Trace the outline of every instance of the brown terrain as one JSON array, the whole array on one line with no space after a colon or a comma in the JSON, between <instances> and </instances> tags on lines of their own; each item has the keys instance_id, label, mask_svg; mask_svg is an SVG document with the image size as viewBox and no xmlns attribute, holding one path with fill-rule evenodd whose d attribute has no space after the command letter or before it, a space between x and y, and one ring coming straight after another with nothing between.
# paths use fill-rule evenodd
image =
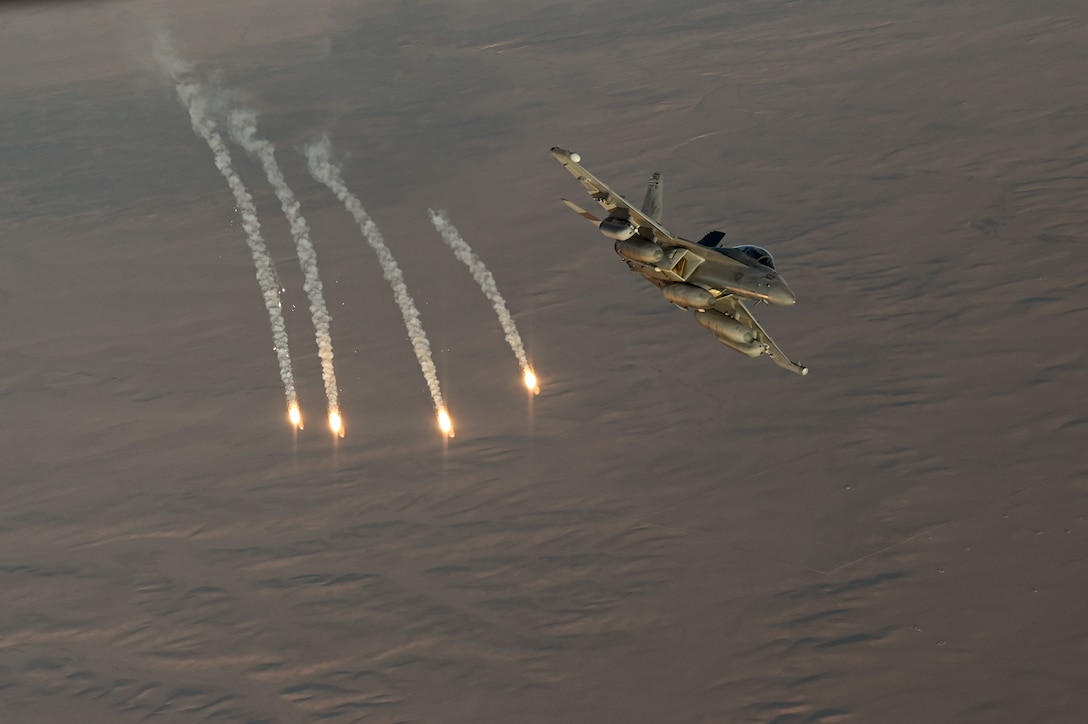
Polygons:
<instances>
[{"instance_id":1,"label":"brown terrain","mask_svg":"<svg viewBox=\"0 0 1088 724\"><path fill-rule=\"evenodd\" d=\"M1088 709L1088 371L1088 19L1082 1L572 2L502 3L496 0L25 3L0 6L0 458L0 720L7 722L826 722L1082 722ZM665 174L665 226L690 239L718 227L736 242L767 245L800 299L794 308L754 310L784 350L812 368L805 379L731 352L624 267L606 240L561 205L560 195L587 204L579 185L547 153L554 144L578 151L589 169L637 202L651 171ZM286 223L260 165L230 144L278 268L306 430L291 432L264 311L234 200L150 50L162 31L227 103L255 109L311 227L329 308L347 437L337 442L323 426L325 398L302 278ZM344 158L344 179L380 226L420 310L458 433L445 443L390 289L350 215L306 170L302 144L325 131ZM488 303L427 221L427 207L442 208L490 267L516 318L544 390L530 401Z\"/></svg>"}]
</instances>

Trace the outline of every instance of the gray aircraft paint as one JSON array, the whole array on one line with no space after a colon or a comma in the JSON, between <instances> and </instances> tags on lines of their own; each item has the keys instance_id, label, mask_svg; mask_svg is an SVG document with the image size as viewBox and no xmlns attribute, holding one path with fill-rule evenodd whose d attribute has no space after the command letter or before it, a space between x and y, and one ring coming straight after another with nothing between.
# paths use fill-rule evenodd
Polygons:
<instances>
[{"instance_id":1,"label":"gray aircraft paint","mask_svg":"<svg viewBox=\"0 0 1088 724\"><path fill-rule=\"evenodd\" d=\"M609 214L603 221L564 198L565 204L595 226L604 235L615 240L615 250L630 268L661 289L666 300L681 308L694 310L698 322L713 333L725 346L749 357L769 356L778 366L806 376L808 368L788 358L765 331L744 304L744 300L788 307L796 302L796 295L775 268L771 254L760 247L748 245L733 247L703 245L672 235L660 224L663 207L663 184L661 174L656 172L650 177L641 212L580 165L580 155L554 146L551 153L577 179ZM711 232L703 241L722 238L721 232Z\"/></svg>"}]
</instances>

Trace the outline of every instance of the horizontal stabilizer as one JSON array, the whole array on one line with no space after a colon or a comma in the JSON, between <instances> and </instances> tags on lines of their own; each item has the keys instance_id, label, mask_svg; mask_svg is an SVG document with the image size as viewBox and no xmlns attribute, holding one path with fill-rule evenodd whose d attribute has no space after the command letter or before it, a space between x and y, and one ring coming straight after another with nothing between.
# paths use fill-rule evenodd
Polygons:
<instances>
[{"instance_id":1,"label":"horizontal stabilizer","mask_svg":"<svg viewBox=\"0 0 1088 724\"><path fill-rule=\"evenodd\" d=\"M562 198L561 200L572 210L594 225L599 227L600 220L588 212L569 200Z\"/></svg>"}]
</instances>

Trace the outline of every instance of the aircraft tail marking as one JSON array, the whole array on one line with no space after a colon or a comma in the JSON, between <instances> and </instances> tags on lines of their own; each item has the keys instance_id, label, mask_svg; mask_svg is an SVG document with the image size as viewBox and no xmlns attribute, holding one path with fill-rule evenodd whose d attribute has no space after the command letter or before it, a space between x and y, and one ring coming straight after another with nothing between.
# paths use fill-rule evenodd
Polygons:
<instances>
[{"instance_id":1,"label":"aircraft tail marking","mask_svg":"<svg viewBox=\"0 0 1088 724\"><path fill-rule=\"evenodd\" d=\"M660 223L663 211L663 182L660 172L655 172L651 176L641 210L648 217L654 221Z\"/></svg>"}]
</instances>

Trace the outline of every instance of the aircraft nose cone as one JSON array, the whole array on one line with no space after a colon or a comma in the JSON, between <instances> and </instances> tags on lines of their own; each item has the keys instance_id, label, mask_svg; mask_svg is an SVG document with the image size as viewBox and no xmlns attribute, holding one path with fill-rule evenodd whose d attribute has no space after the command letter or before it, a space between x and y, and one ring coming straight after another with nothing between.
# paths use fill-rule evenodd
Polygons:
<instances>
[{"instance_id":1,"label":"aircraft nose cone","mask_svg":"<svg viewBox=\"0 0 1088 724\"><path fill-rule=\"evenodd\" d=\"M768 301L772 304L779 306L790 306L796 304L796 297L793 291L785 281L779 279L777 284L773 287L768 296Z\"/></svg>"}]
</instances>

